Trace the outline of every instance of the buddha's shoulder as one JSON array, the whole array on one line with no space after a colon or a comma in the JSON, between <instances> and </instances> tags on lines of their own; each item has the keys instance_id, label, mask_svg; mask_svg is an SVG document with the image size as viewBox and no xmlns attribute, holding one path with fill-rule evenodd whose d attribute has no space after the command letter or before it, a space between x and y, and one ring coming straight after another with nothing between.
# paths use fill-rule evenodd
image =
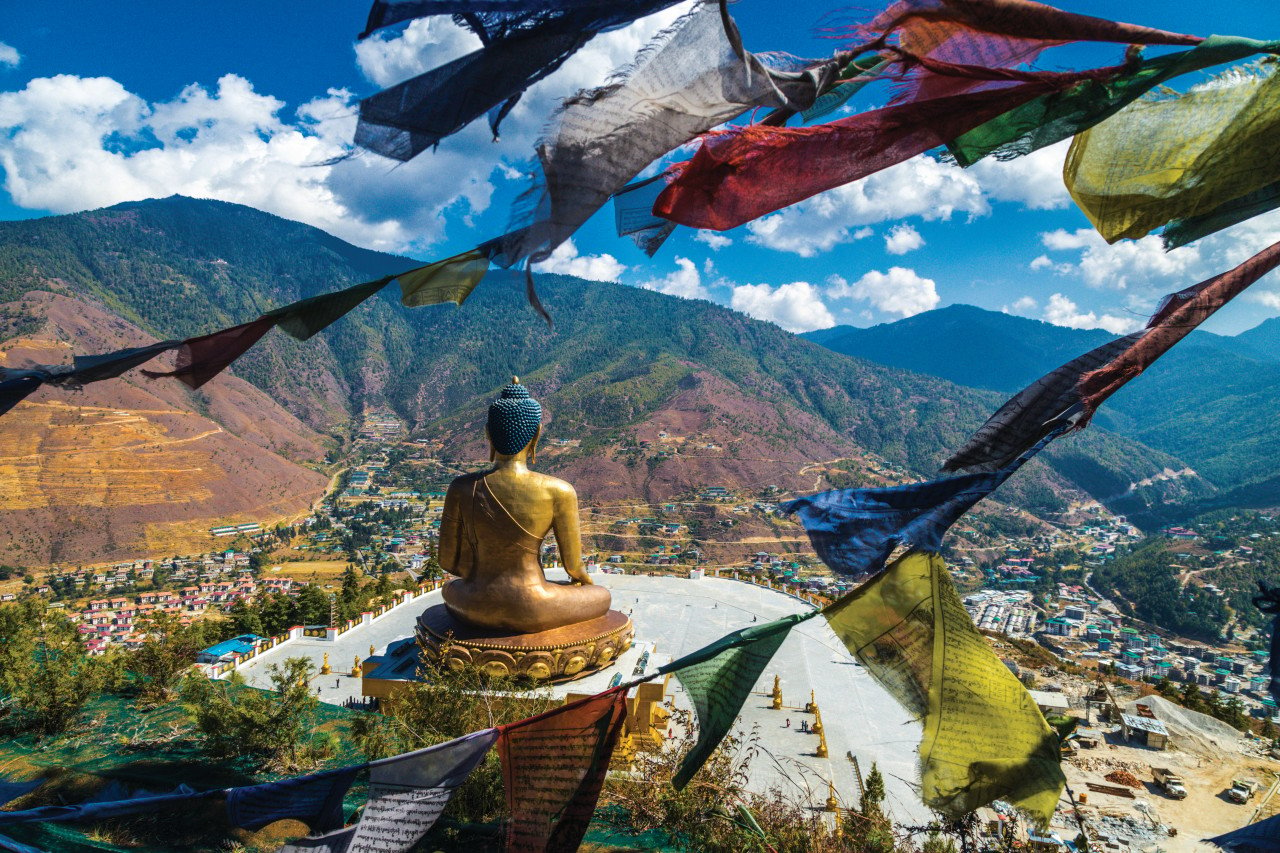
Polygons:
<instances>
[{"instance_id":1,"label":"buddha's shoulder","mask_svg":"<svg viewBox=\"0 0 1280 853\"><path fill-rule=\"evenodd\" d=\"M555 494L569 496L576 496L576 491L572 485L568 482L559 478L546 474L534 472L534 476L539 486L544 489Z\"/></svg>"}]
</instances>

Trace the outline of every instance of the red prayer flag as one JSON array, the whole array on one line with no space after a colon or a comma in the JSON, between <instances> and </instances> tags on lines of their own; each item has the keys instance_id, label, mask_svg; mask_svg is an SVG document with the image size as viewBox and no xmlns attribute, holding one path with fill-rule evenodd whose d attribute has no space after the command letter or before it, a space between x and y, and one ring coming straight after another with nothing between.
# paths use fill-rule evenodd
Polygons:
<instances>
[{"instance_id":1,"label":"red prayer flag","mask_svg":"<svg viewBox=\"0 0 1280 853\"><path fill-rule=\"evenodd\" d=\"M149 378L176 377L192 388L198 388L218 374L249 349L277 323L277 318L265 316L250 322L184 341L179 348L175 369L167 372L142 371Z\"/></svg>"},{"instance_id":2,"label":"red prayer flag","mask_svg":"<svg viewBox=\"0 0 1280 853\"><path fill-rule=\"evenodd\" d=\"M502 763L506 798L511 817L505 849L519 853L549 851L576 851L588 827L626 715L626 687L621 687L574 702L532 718L501 727L497 746Z\"/></svg>"},{"instance_id":3,"label":"red prayer flag","mask_svg":"<svg viewBox=\"0 0 1280 853\"><path fill-rule=\"evenodd\" d=\"M1107 79L1125 70L1126 66L1113 66L1071 73L1029 72L950 64L916 57L906 58L931 72L980 83L998 83L1001 87L902 103L812 127L781 127L756 124L707 134L693 159L671 170L676 176L656 201L652 212L677 223L703 229L727 230L835 187L855 181L938 146L1034 98L1090 80Z\"/></svg>"},{"instance_id":4,"label":"red prayer flag","mask_svg":"<svg viewBox=\"0 0 1280 853\"><path fill-rule=\"evenodd\" d=\"M1084 406L1084 420L1088 419L1104 401L1126 383L1141 373L1157 359L1219 309L1260 278L1280 265L1280 242L1277 242L1234 268L1210 279L1166 297L1150 320L1142 336L1113 361L1083 376L1077 386Z\"/></svg>"}]
</instances>

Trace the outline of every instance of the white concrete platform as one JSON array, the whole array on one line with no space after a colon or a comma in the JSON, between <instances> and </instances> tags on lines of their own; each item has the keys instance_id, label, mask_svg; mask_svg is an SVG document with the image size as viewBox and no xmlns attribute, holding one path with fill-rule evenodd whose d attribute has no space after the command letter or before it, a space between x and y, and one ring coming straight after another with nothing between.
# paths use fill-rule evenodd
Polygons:
<instances>
[{"instance_id":1,"label":"white concrete platform","mask_svg":"<svg viewBox=\"0 0 1280 853\"><path fill-rule=\"evenodd\" d=\"M922 729L855 661L820 616L793 629L742 709L739 728L748 735L754 732L762 751L751 766L751 786L760 792L778 786L790 798L821 803L827 796L826 781L832 779L846 806L858 805L849 753L856 757L865 776L875 761L886 781L886 810L897 823L922 824L932 817L918 798L918 747ZM642 652L651 649L648 671L713 642L735 629L810 609L808 604L780 592L725 578L687 579L594 573L593 580L613 591L613 608L629 614L635 624L636 645L613 668L551 689L557 694L597 692L606 688L616 672L627 682ZM370 644L381 654L389 643L412 635L416 616L441 600L437 590L397 607L367 626L355 627L332 642L304 637L267 652L239 669L251 685L266 686L265 667L286 657L307 656L319 667L326 650L335 671L349 671L353 656L367 657ZM360 696L360 680L341 674L314 678L321 699L337 704ZM799 731L802 719L811 725L814 717L802 711L812 689L822 712L830 758L816 758L817 735ZM780 677L786 710L772 711L768 694L775 674ZM677 679L670 680L676 706L690 707ZM561 580L564 574L548 570L548 577Z\"/></svg>"}]
</instances>

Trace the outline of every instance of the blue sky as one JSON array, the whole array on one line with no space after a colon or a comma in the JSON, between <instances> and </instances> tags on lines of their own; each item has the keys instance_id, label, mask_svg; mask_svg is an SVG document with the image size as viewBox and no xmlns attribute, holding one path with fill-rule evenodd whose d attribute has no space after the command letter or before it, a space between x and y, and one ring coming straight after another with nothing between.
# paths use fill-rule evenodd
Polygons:
<instances>
[{"instance_id":1,"label":"blue sky","mask_svg":"<svg viewBox=\"0 0 1280 853\"><path fill-rule=\"evenodd\" d=\"M97 0L8 4L0 41L0 218L20 218L96 208L127 200L180 193L244 203L323 228L357 244L430 260L465 249L503 230L511 200L523 185L520 169L557 98L602 80L678 14L682 6L596 40L520 104L495 145L483 127L472 127L404 167L368 155L336 166L313 166L339 152L352 136L354 100L472 48L475 39L446 21L423 21L355 46L368 3L316 0L307 4L130 2L127 7ZM1155 238L1106 246L1069 202L1060 180L1062 147L1023 160L960 170L923 157L720 236L680 229L652 261L613 233L611 210L598 215L547 265L550 269L719 301L797 331L844 322L867 326L952 303L968 303L1067 325L1125 330L1151 310L1158 296L1213 274L1280 238L1280 217L1268 217L1166 255ZM1062 8L1185 32L1280 38L1280 13L1272 0L1218 3L1069 1ZM743 0L732 7L749 49L826 56L837 44L814 35L819 20L840 5ZM1271 276L1211 321L1214 331L1234 333L1280 313L1280 277ZM1118 47L1047 52L1041 67L1116 62Z\"/></svg>"}]
</instances>

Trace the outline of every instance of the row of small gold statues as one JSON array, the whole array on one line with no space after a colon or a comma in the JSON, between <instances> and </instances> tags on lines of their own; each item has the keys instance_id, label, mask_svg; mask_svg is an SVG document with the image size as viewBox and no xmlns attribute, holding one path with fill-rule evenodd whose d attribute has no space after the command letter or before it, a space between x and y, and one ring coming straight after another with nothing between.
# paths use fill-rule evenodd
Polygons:
<instances>
[{"instance_id":1,"label":"row of small gold statues","mask_svg":"<svg viewBox=\"0 0 1280 853\"><path fill-rule=\"evenodd\" d=\"M357 654L353 659L353 666L349 674L352 677L362 677L362 672L361 661ZM329 662L329 653L325 652L323 656L323 662L319 674L322 675L332 675L332 669ZM369 657L375 656L375 646L371 645L369 648Z\"/></svg>"}]
</instances>

